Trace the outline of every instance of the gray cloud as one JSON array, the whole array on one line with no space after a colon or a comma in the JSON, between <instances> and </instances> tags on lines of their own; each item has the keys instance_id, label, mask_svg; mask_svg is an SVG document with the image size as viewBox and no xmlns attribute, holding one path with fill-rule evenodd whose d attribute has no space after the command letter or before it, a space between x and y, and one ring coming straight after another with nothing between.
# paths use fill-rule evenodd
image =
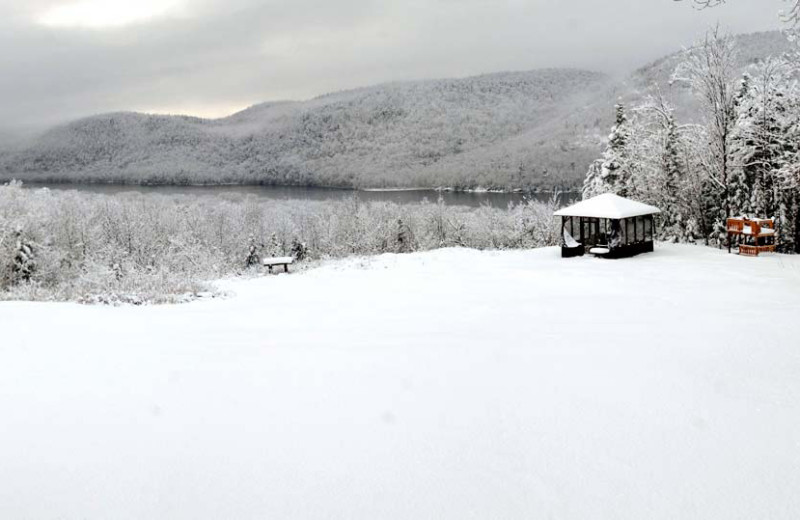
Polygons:
<instances>
[{"instance_id":1,"label":"gray cloud","mask_svg":"<svg viewBox=\"0 0 800 520\"><path fill-rule=\"evenodd\" d=\"M689 44L717 21L734 33L775 29L782 0L735 0L715 10L696 11L688 5L667 0L269 0L189 0L181 14L111 29L55 28L38 25L35 18L46 8L70 2L47 0L5 0L0 10L0 128L37 127L91 114L115 110L142 110L210 114L220 114L262 101L291 98L301 99L331 91L393 80L470 75L487 72L566 66L620 73Z\"/></svg>"}]
</instances>

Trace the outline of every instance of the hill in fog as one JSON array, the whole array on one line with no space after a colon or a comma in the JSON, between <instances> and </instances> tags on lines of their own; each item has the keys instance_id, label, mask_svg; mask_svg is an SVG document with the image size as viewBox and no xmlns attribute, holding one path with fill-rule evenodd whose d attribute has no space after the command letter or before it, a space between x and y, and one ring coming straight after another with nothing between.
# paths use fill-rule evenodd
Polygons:
<instances>
[{"instance_id":1,"label":"hill in fog","mask_svg":"<svg viewBox=\"0 0 800 520\"><path fill-rule=\"evenodd\" d=\"M567 69L551 69L526 72L490 74L470 78L394 83L326 95L308 101L267 103L250 108L226 118L210 120L191 117L119 113L98 115L52 129L23 147L0 156L0 177L28 180L146 183L249 183L359 187L407 187L566 188L579 186L589 164L599 153L611 122L614 101L620 97L631 103L639 101L653 84L658 84L680 106L678 116L689 120L695 112L689 92L683 87L669 85L669 78L680 58L677 53L654 62L620 82L597 72ZM789 45L778 32L740 36L742 67L768 55L783 52Z\"/></svg>"}]
</instances>

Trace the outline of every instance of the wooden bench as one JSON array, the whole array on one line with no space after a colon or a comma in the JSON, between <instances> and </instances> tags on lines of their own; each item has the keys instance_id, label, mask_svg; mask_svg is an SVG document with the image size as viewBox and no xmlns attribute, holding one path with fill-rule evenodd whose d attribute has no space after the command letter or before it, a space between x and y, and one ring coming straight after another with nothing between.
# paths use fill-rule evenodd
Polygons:
<instances>
[{"instance_id":1,"label":"wooden bench","mask_svg":"<svg viewBox=\"0 0 800 520\"><path fill-rule=\"evenodd\" d=\"M262 264L268 268L268 272L271 273L273 272L273 267L278 266L283 266L286 273L288 273L288 266L294 262L294 257L274 257L272 258L266 258L262 260Z\"/></svg>"}]
</instances>

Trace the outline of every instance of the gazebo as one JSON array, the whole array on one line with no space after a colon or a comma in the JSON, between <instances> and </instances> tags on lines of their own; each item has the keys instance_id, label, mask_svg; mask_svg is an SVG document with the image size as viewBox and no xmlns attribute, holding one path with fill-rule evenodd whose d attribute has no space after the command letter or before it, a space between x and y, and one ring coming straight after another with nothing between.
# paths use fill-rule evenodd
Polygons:
<instances>
[{"instance_id":1,"label":"gazebo","mask_svg":"<svg viewBox=\"0 0 800 520\"><path fill-rule=\"evenodd\" d=\"M654 215L660 212L659 208L607 193L583 201L555 212L555 216L561 217L562 257L566 258L584 255L586 252L608 258L617 258L628 257L654 250L654 238L655 228Z\"/></svg>"}]
</instances>

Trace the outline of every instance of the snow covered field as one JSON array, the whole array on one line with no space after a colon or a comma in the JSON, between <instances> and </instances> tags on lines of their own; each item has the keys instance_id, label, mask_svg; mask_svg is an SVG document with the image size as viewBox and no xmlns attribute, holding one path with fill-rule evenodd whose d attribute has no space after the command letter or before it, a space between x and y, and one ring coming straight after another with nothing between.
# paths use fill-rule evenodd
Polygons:
<instances>
[{"instance_id":1,"label":"snow covered field","mask_svg":"<svg viewBox=\"0 0 800 520\"><path fill-rule=\"evenodd\" d=\"M7 519L710 519L797 519L800 505L800 257L772 256L746 259L704 247L660 245L655 254L624 260L560 259L556 248L491 253L457 249L336 262L305 273L223 283L236 297L163 307L91 307L68 304L0 303L0 518Z\"/></svg>"}]
</instances>

